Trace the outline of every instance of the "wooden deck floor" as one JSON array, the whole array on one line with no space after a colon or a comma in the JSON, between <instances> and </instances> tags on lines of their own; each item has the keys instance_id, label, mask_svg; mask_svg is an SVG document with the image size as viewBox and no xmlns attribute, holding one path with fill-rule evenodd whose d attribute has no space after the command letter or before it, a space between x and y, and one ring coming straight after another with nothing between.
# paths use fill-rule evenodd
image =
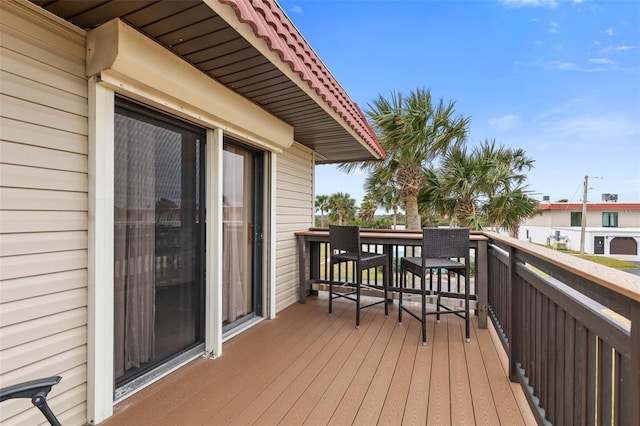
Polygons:
<instances>
[{"instance_id":1,"label":"wooden deck floor","mask_svg":"<svg viewBox=\"0 0 640 426\"><path fill-rule=\"evenodd\" d=\"M385 319L381 304L363 311L360 330L354 329L355 316L352 302L336 301L332 318L326 314L326 297L309 297L307 304L296 304L280 313L275 320L265 321L225 343L222 356L217 359L198 359L117 405L113 416L104 425L278 425L324 425L328 424L393 425L408 424L460 425L467 424L498 425L536 424L518 385L510 383L505 373L506 359L489 330L479 330L474 320L471 343L464 343L464 322L453 315L446 315L436 326L433 315L429 317L427 346L421 346L419 323L405 314L402 327L397 325L397 306L391 306L389 318Z\"/></svg>"}]
</instances>

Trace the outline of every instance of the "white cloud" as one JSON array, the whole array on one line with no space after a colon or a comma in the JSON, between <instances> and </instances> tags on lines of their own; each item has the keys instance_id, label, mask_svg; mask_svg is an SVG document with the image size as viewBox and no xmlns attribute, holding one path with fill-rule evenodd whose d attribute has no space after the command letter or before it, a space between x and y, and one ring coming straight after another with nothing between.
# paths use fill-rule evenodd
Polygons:
<instances>
[{"instance_id":1,"label":"white cloud","mask_svg":"<svg viewBox=\"0 0 640 426\"><path fill-rule=\"evenodd\" d=\"M302 13L302 7L298 5L293 5L291 8L291 12L294 13L298 14Z\"/></svg>"},{"instance_id":2,"label":"white cloud","mask_svg":"<svg viewBox=\"0 0 640 426\"><path fill-rule=\"evenodd\" d=\"M602 31L600 32L609 36L613 36L614 34L614 30L610 28Z\"/></svg>"},{"instance_id":3,"label":"white cloud","mask_svg":"<svg viewBox=\"0 0 640 426\"><path fill-rule=\"evenodd\" d=\"M494 128L503 131L512 129L518 124L520 120L517 115L510 114L499 117L493 118L489 120L489 124Z\"/></svg>"},{"instance_id":4,"label":"white cloud","mask_svg":"<svg viewBox=\"0 0 640 426\"><path fill-rule=\"evenodd\" d=\"M552 33L556 33L558 32L558 28L559 26L557 22L553 21L552 21L549 26L548 32Z\"/></svg>"},{"instance_id":5,"label":"white cloud","mask_svg":"<svg viewBox=\"0 0 640 426\"><path fill-rule=\"evenodd\" d=\"M587 60L591 63L606 64L611 64L614 62L607 58L590 58Z\"/></svg>"},{"instance_id":6,"label":"white cloud","mask_svg":"<svg viewBox=\"0 0 640 426\"><path fill-rule=\"evenodd\" d=\"M556 63L556 69L563 70L575 70L579 68L577 64L570 62L558 62L560 63Z\"/></svg>"},{"instance_id":7,"label":"white cloud","mask_svg":"<svg viewBox=\"0 0 640 426\"><path fill-rule=\"evenodd\" d=\"M555 0L500 0L501 3L507 6L514 7L545 7L554 8L558 6L559 2Z\"/></svg>"}]
</instances>

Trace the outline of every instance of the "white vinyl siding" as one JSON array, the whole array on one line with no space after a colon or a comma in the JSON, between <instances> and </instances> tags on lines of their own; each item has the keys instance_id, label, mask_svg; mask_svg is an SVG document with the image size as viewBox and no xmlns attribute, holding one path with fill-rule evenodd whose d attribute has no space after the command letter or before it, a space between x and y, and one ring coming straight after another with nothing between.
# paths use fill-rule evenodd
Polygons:
<instances>
[{"instance_id":1,"label":"white vinyl siding","mask_svg":"<svg viewBox=\"0 0 640 426\"><path fill-rule=\"evenodd\" d=\"M47 400L63 425L84 424L86 420L87 340L87 190L88 186L87 135L88 124L87 81L85 75L85 34L58 20L51 20L36 12L32 5L3 0L0 6L0 348L0 386L4 387L22 381L61 374L63 380L53 388ZM4 402L0 411L0 424L41 424L45 418L25 399Z\"/></svg>"},{"instance_id":2,"label":"white vinyl siding","mask_svg":"<svg viewBox=\"0 0 640 426\"><path fill-rule=\"evenodd\" d=\"M312 225L314 211L313 188L313 175L314 171L313 152L296 142L293 146L278 156L277 164L276 189L276 269L275 273L276 287L276 310L279 311L299 301L298 265L296 239L293 232L308 230Z\"/></svg>"}]
</instances>

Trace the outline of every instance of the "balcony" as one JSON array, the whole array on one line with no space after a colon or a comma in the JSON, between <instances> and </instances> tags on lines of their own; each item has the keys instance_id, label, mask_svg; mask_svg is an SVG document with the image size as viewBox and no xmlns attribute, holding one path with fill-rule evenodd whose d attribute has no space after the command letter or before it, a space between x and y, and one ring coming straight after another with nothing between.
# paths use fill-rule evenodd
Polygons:
<instances>
[{"instance_id":1,"label":"balcony","mask_svg":"<svg viewBox=\"0 0 640 426\"><path fill-rule=\"evenodd\" d=\"M393 304L386 320L381 305L364 310L360 329L354 329L353 304L337 300L332 318L327 315L327 297L323 290L326 231L299 232L302 302L281 311L276 319L263 322L225 343L222 357L214 360L200 358L115 406L115 413L106 425L135 424L426 424L639 424L640 390L640 334L636 325L640 323L640 278L490 232L472 236L474 315L471 343L464 343L463 321L449 314L438 324L429 316L427 346L420 345L420 323L407 316L401 327L396 323L397 304ZM411 233L363 233L363 240L388 254L392 259L420 244ZM374 274L364 278L375 284L379 277Z\"/></svg>"}]
</instances>

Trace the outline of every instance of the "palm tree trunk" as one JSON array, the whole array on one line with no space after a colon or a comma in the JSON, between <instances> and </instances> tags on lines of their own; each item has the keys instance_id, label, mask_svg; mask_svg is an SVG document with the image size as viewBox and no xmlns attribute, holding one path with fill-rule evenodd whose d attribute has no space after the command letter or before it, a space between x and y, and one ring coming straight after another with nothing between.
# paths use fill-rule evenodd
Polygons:
<instances>
[{"instance_id":1,"label":"palm tree trunk","mask_svg":"<svg viewBox=\"0 0 640 426\"><path fill-rule=\"evenodd\" d=\"M406 213L406 229L421 229L421 220L418 208L417 195L407 195L405 199Z\"/></svg>"}]
</instances>

